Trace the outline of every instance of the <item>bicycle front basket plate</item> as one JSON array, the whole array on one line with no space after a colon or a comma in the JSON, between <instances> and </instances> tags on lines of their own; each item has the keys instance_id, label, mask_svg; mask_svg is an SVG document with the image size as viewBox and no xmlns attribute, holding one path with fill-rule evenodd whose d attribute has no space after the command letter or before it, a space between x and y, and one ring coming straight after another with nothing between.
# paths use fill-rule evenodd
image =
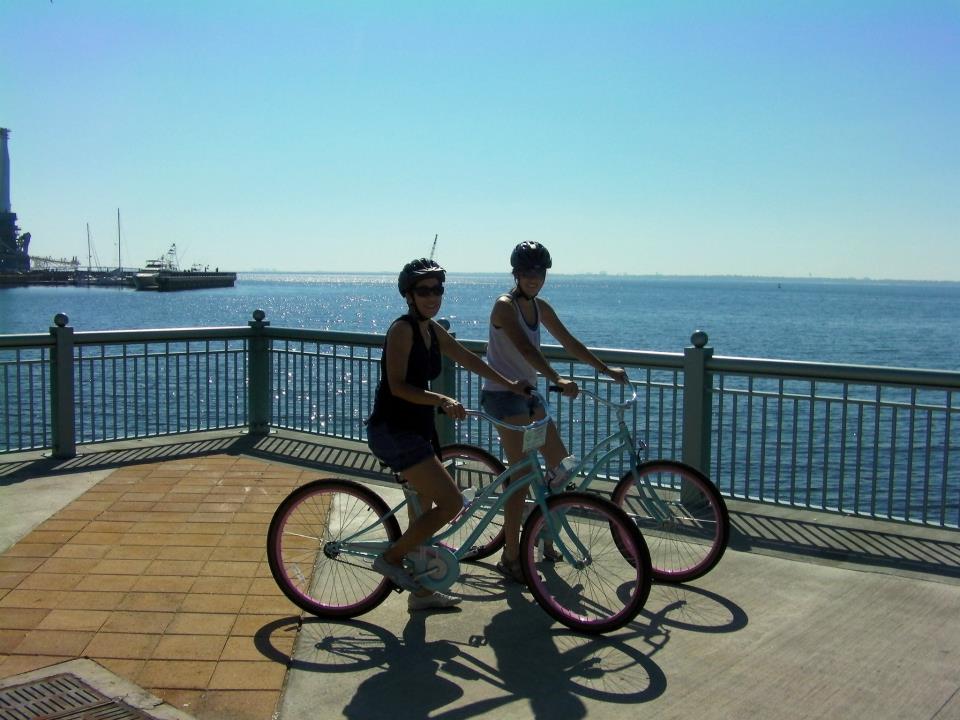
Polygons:
<instances>
[{"instance_id":1,"label":"bicycle front basket plate","mask_svg":"<svg viewBox=\"0 0 960 720\"><path fill-rule=\"evenodd\" d=\"M525 430L523 436L523 444L522 451L525 453L538 449L544 445L548 425L544 424L537 427Z\"/></svg>"}]
</instances>

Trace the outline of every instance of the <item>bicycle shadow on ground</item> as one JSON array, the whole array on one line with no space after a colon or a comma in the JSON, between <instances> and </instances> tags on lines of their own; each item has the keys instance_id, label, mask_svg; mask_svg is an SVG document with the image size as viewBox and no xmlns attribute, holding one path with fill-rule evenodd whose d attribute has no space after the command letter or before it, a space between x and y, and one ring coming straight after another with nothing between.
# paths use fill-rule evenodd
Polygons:
<instances>
[{"instance_id":1,"label":"bicycle shadow on ground","mask_svg":"<svg viewBox=\"0 0 960 720\"><path fill-rule=\"evenodd\" d=\"M640 704L654 700L667 693L668 679L652 656L668 647L672 632L731 633L747 627L748 616L736 603L716 593L689 585L655 585L645 608L633 623L609 635L593 636L573 632L554 623L523 588L490 578L483 584L505 601L506 607L491 617L482 632L463 640L427 640L430 623L450 614L411 613L400 637L384 627L362 620L330 620L292 616L269 622L256 633L254 641L263 657L289 665L290 670L329 675L333 683L352 682L333 678L356 676L360 681L343 711L345 718L376 717L387 704L398 718L436 718L447 720L476 717L519 702L532 718L586 718L590 701L618 705ZM288 646L289 633L299 633L295 658L276 646Z\"/></svg>"},{"instance_id":2,"label":"bicycle shadow on ground","mask_svg":"<svg viewBox=\"0 0 960 720\"><path fill-rule=\"evenodd\" d=\"M646 605L637 618L645 618L653 629L666 627L692 632L716 634L735 632L743 629L749 624L749 618L745 610L730 599L711 591L688 584L661 584L657 583L652 586Z\"/></svg>"},{"instance_id":3,"label":"bicycle shadow on ground","mask_svg":"<svg viewBox=\"0 0 960 720\"><path fill-rule=\"evenodd\" d=\"M392 707L394 717L450 720L477 717L518 702L527 704L529 716L546 720L585 718L589 709L584 700L620 704L642 703L663 695L667 683L661 668L649 657L665 643L666 634L639 621L611 635L597 636L578 634L554 623L519 585L506 585L501 593L507 606L491 617L481 632L464 640L427 640L429 625L448 613L410 613L400 636L367 621L284 618L263 626L254 639L263 656L283 663L288 657L271 643L271 635L298 629L296 656L288 662L291 670L328 674L356 675L360 681L342 713L349 719L381 716L384 707Z\"/></svg>"}]
</instances>

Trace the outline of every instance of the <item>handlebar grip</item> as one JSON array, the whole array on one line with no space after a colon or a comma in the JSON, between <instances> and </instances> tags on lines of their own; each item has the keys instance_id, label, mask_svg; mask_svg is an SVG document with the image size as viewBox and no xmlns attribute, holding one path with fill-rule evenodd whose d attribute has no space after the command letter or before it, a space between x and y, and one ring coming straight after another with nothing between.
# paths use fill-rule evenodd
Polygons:
<instances>
[{"instance_id":1,"label":"handlebar grip","mask_svg":"<svg viewBox=\"0 0 960 720\"><path fill-rule=\"evenodd\" d=\"M547 390L548 392L561 393L562 393L562 388L556 385L548 385Z\"/></svg>"}]
</instances>

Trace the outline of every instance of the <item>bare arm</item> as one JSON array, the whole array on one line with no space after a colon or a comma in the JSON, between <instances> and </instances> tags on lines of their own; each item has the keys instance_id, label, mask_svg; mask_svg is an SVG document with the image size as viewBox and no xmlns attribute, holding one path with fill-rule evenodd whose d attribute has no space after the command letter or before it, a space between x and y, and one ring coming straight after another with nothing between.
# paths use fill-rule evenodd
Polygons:
<instances>
[{"instance_id":1,"label":"bare arm","mask_svg":"<svg viewBox=\"0 0 960 720\"><path fill-rule=\"evenodd\" d=\"M522 393L527 385L526 382L509 379L491 367L475 354L468 350L446 331L442 326L435 323L434 327L438 339L439 347L442 353L468 370L490 380L514 389L514 392Z\"/></svg>"},{"instance_id":2,"label":"bare arm","mask_svg":"<svg viewBox=\"0 0 960 720\"><path fill-rule=\"evenodd\" d=\"M585 364L621 383L628 382L627 373L621 368L610 366L595 356L582 342L569 332L550 305L545 300L539 300L541 322L553 337L557 339L567 352Z\"/></svg>"}]
</instances>

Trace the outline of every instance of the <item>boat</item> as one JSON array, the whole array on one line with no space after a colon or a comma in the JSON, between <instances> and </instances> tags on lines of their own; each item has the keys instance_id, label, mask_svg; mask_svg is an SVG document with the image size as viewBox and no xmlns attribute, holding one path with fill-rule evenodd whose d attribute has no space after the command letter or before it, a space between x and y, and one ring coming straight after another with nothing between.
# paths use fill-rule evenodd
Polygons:
<instances>
[{"instance_id":1,"label":"boat","mask_svg":"<svg viewBox=\"0 0 960 720\"><path fill-rule=\"evenodd\" d=\"M176 254L176 246L174 242L165 254L155 259L148 260L142 268L135 273L133 278L135 289L140 290L159 290L158 276L162 272L179 272Z\"/></svg>"},{"instance_id":2,"label":"boat","mask_svg":"<svg viewBox=\"0 0 960 720\"><path fill-rule=\"evenodd\" d=\"M162 257L148 261L133 277L135 286L137 290L156 290L162 292L207 288L234 287L236 279L236 272L221 272L218 267L211 271L208 266L196 264L185 270L180 269L177 257L176 245L174 242Z\"/></svg>"}]
</instances>

